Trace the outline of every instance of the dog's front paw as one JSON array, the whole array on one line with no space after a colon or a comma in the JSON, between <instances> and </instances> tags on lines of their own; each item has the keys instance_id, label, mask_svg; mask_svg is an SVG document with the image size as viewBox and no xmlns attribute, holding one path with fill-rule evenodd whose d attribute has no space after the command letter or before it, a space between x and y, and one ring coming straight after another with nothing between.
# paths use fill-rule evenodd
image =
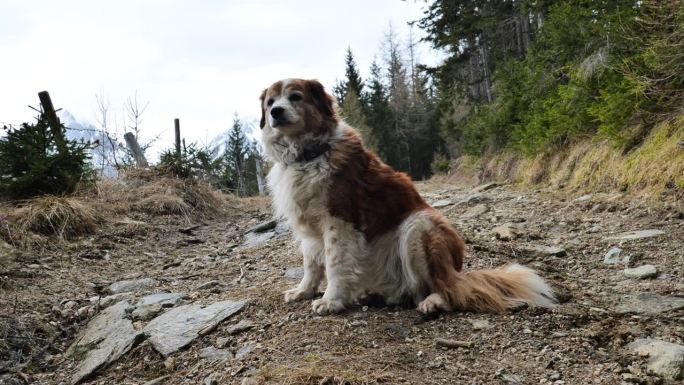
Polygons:
<instances>
[{"instance_id":1,"label":"dog's front paw","mask_svg":"<svg viewBox=\"0 0 684 385\"><path fill-rule=\"evenodd\" d=\"M341 312L344 308L344 304L339 300L334 300L321 298L314 301L312 306L314 311L315 312L320 315L323 315Z\"/></svg>"},{"instance_id":2,"label":"dog's front paw","mask_svg":"<svg viewBox=\"0 0 684 385\"><path fill-rule=\"evenodd\" d=\"M309 299L315 297L315 292L312 290L306 291L308 290L302 290L298 288L294 288L284 292L284 298L285 302L291 302L299 300Z\"/></svg>"}]
</instances>

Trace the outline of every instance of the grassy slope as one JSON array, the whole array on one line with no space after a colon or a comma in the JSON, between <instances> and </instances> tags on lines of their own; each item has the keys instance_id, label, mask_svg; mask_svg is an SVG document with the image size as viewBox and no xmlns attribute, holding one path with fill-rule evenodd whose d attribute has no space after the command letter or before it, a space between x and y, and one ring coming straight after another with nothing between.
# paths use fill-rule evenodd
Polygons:
<instances>
[{"instance_id":1,"label":"grassy slope","mask_svg":"<svg viewBox=\"0 0 684 385\"><path fill-rule=\"evenodd\" d=\"M646 196L659 197L665 194L684 195L684 149L679 144L684 138L684 113L676 119L656 125L640 146L624 154L606 140L586 140L565 148L541 154L534 158L530 159L509 151L487 158L464 158L459 161L453 171L453 178L460 181L476 179L481 182L490 180L507 181L525 184L543 184L580 191L604 191L619 190Z\"/></svg>"}]
</instances>

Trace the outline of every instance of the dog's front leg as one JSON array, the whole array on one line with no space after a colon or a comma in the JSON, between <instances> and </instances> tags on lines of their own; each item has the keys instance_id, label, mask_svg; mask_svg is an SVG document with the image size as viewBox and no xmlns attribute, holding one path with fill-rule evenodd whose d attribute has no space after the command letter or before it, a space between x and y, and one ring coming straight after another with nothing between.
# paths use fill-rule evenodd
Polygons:
<instances>
[{"instance_id":1,"label":"dog's front leg","mask_svg":"<svg viewBox=\"0 0 684 385\"><path fill-rule=\"evenodd\" d=\"M303 257L304 276L297 287L284 292L285 302L289 302L299 300L313 298L316 294L324 273L324 266L323 245L322 240L307 237L301 240L300 246Z\"/></svg>"},{"instance_id":2,"label":"dog's front leg","mask_svg":"<svg viewBox=\"0 0 684 385\"><path fill-rule=\"evenodd\" d=\"M364 255L365 245L365 240L362 234L355 230L351 224L338 219L333 219L324 228L324 242L325 268L327 280L327 286L323 298L313 301L313 310L320 315L339 312L353 300L354 293L358 288L358 260Z\"/></svg>"}]
</instances>

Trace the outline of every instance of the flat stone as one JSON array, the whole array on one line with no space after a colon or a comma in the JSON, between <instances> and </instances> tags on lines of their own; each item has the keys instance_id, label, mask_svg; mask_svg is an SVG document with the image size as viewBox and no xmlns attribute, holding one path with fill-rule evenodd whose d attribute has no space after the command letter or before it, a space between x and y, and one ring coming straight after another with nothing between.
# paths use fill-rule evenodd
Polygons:
<instances>
[{"instance_id":1,"label":"flat stone","mask_svg":"<svg viewBox=\"0 0 684 385\"><path fill-rule=\"evenodd\" d=\"M137 308L150 305L157 304L161 305L163 307L171 307L175 306L179 304L183 301L183 294L177 293L157 293L155 294L147 295L139 300L135 305Z\"/></svg>"},{"instance_id":2,"label":"flat stone","mask_svg":"<svg viewBox=\"0 0 684 385\"><path fill-rule=\"evenodd\" d=\"M102 309L106 308L114 304L125 300L128 301L132 301L134 297L134 293L126 292L125 293L121 293L103 297L99 296L95 296L90 298L89 300L92 305L98 305Z\"/></svg>"},{"instance_id":3,"label":"flat stone","mask_svg":"<svg viewBox=\"0 0 684 385\"><path fill-rule=\"evenodd\" d=\"M629 278L642 279L656 277L658 274L657 268L653 265L645 265L634 268L628 268L623 270L624 275Z\"/></svg>"},{"instance_id":4,"label":"flat stone","mask_svg":"<svg viewBox=\"0 0 684 385\"><path fill-rule=\"evenodd\" d=\"M554 256L564 256L568 253L562 248L542 245L530 245L528 246L523 246L518 249L522 253L527 255L539 257Z\"/></svg>"},{"instance_id":5,"label":"flat stone","mask_svg":"<svg viewBox=\"0 0 684 385\"><path fill-rule=\"evenodd\" d=\"M661 230L653 229L644 230L632 231L626 232L609 237L605 238L608 240L634 240L647 238L660 236L666 234L666 232Z\"/></svg>"},{"instance_id":6,"label":"flat stone","mask_svg":"<svg viewBox=\"0 0 684 385\"><path fill-rule=\"evenodd\" d=\"M104 310L89 322L86 329L82 331L69 348L67 354L75 359L78 363L71 378L71 383L75 384L85 379L100 369L105 367L115 361L128 351L143 338L143 333L135 330L128 314L133 308L128 301L122 301Z\"/></svg>"},{"instance_id":7,"label":"flat stone","mask_svg":"<svg viewBox=\"0 0 684 385\"><path fill-rule=\"evenodd\" d=\"M438 200L434 202L433 202L431 206L434 208L442 208L453 204L454 203L450 200L442 199L444 200Z\"/></svg>"},{"instance_id":8,"label":"flat stone","mask_svg":"<svg viewBox=\"0 0 684 385\"><path fill-rule=\"evenodd\" d=\"M519 227L509 223L508 223L495 227L489 232L493 235L498 239L504 241L509 241L517 238L524 234L524 230Z\"/></svg>"},{"instance_id":9,"label":"flat stone","mask_svg":"<svg viewBox=\"0 0 684 385\"><path fill-rule=\"evenodd\" d=\"M292 267L294 268L290 268L285 272L284 276L288 278L295 279L302 279L304 275L304 268L302 267Z\"/></svg>"},{"instance_id":10,"label":"flat stone","mask_svg":"<svg viewBox=\"0 0 684 385\"><path fill-rule=\"evenodd\" d=\"M252 342L250 342L246 344L236 352L235 357L235 358L240 359L247 357L255 348L256 344Z\"/></svg>"},{"instance_id":11,"label":"flat stone","mask_svg":"<svg viewBox=\"0 0 684 385\"><path fill-rule=\"evenodd\" d=\"M146 290L155 287L157 283L154 279L150 278L141 278L143 279L126 280L113 283L109 286L109 292L113 294L128 292L136 292Z\"/></svg>"},{"instance_id":12,"label":"flat stone","mask_svg":"<svg viewBox=\"0 0 684 385\"><path fill-rule=\"evenodd\" d=\"M663 296L649 293L643 293L641 294L624 296L620 299L618 304L615 308L615 312L623 314L627 313L646 314L658 314L680 309L684 309L684 298Z\"/></svg>"},{"instance_id":13,"label":"flat stone","mask_svg":"<svg viewBox=\"0 0 684 385\"><path fill-rule=\"evenodd\" d=\"M648 338L643 339L638 339L628 345L627 349L642 356L648 356L648 369L668 380L676 381L684 379L684 346L656 339Z\"/></svg>"},{"instance_id":14,"label":"flat stone","mask_svg":"<svg viewBox=\"0 0 684 385\"><path fill-rule=\"evenodd\" d=\"M234 301L226 300L206 306L198 304L183 305L170 310L149 322L142 331L148 336L150 342L157 351L165 357L188 345L201 334L205 334L221 322L240 311L246 306L247 301Z\"/></svg>"},{"instance_id":15,"label":"flat stone","mask_svg":"<svg viewBox=\"0 0 684 385\"><path fill-rule=\"evenodd\" d=\"M233 358L233 354L229 350L225 349L218 349L212 346L201 349L199 352L200 357L210 361L224 361Z\"/></svg>"},{"instance_id":16,"label":"flat stone","mask_svg":"<svg viewBox=\"0 0 684 385\"><path fill-rule=\"evenodd\" d=\"M268 231L260 233L253 233L253 232L245 234L245 239L238 249L243 250L251 249L259 246L276 237L277 235L275 230L270 230L272 231Z\"/></svg>"},{"instance_id":17,"label":"flat stone","mask_svg":"<svg viewBox=\"0 0 684 385\"><path fill-rule=\"evenodd\" d=\"M147 321L153 318L163 311L163 307L159 304L153 304L135 308L132 312L131 316L133 320L142 321Z\"/></svg>"}]
</instances>

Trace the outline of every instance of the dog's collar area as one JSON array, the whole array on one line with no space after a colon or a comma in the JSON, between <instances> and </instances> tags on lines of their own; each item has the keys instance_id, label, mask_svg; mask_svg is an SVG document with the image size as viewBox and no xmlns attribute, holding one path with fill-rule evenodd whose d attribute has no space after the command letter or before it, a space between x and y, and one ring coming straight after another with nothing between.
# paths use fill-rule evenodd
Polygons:
<instances>
[{"instance_id":1,"label":"dog's collar area","mask_svg":"<svg viewBox=\"0 0 684 385\"><path fill-rule=\"evenodd\" d=\"M295 160L295 162L300 163L306 163L312 161L317 158L329 152L331 148L330 144L326 142L321 143L315 143L312 145L304 147L303 151L299 155Z\"/></svg>"}]
</instances>

